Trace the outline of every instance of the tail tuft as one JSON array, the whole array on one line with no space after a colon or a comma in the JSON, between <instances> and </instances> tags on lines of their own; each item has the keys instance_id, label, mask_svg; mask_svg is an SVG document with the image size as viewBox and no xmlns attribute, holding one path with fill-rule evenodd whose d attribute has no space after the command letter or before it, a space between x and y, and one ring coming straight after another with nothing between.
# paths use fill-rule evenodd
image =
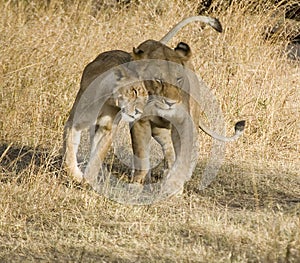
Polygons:
<instances>
[{"instance_id":1,"label":"tail tuft","mask_svg":"<svg viewBox=\"0 0 300 263\"><path fill-rule=\"evenodd\" d=\"M222 26L220 22L217 18L213 18L210 24L216 31L221 33L223 30Z\"/></svg>"},{"instance_id":2,"label":"tail tuft","mask_svg":"<svg viewBox=\"0 0 300 263\"><path fill-rule=\"evenodd\" d=\"M244 130L246 121L244 120L240 121L235 124L235 132L243 132Z\"/></svg>"}]
</instances>

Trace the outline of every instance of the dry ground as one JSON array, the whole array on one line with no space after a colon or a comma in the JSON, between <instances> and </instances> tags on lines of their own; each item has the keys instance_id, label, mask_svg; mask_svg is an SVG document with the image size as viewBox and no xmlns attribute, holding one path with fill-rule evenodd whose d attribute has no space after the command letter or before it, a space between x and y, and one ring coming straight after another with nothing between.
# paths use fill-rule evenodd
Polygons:
<instances>
[{"instance_id":1,"label":"dry ground","mask_svg":"<svg viewBox=\"0 0 300 263\"><path fill-rule=\"evenodd\" d=\"M202 157L191 181L187 183L183 195L151 206L126 206L108 200L94 192L90 187L76 184L67 178L61 167L62 130L78 89L80 77L84 66L98 54L106 50L117 49L129 50L148 38L159 39L177 22L183 18L195 14L197 7L192 1L149 1L123 9L109 8L98 13L83 1L64 1L65 5L53 0L48 7L43 6L46 1L1 1L0 6L0 223L0 262L152 262L300 262L300 145L299 123L300 111L300 64L296 61L289 61L283 53L287 41L265 41L262 33L271 20L271 11L247 12L248 7L236 4L213 15L219 17L224 27L224 32L220 34L198 24L190 25L174 38L170 46L181 40L189 43L194 53L195 70L213 90L221 105L229 132L234 122L240 119L248 120L245 135L238 142L228 145L226 160L216 180L202 192L197 189L209 150L209 139L203 135L201 145Z\"/></svg>"}]
</instances>

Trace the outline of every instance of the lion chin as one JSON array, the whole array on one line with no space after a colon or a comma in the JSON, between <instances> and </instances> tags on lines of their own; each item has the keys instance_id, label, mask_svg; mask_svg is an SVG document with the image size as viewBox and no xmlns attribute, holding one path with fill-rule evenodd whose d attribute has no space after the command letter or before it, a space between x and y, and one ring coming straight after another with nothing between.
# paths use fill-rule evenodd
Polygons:
<instances>
[{"instance_id":1,"label":"lion chin","mask_svg":"<svg viewBox=\"0 0 300 263\"><path fill-rule=\"evenodd\" d=\"M142 114L140 113L134 115L130 115L126 113L123 113L122 111L121 116L122 120L125 122L131 123L132 122L141 118Z\"/></svg>"}]
</instances>

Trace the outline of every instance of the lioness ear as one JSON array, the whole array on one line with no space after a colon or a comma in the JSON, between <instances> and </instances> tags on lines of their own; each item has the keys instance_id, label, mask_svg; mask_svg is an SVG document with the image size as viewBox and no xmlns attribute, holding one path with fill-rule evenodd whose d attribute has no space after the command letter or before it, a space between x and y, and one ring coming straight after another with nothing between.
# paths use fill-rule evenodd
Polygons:
<instances>
[{"instance_id":1,"label":"lioness ear","mask_svg":"<svg viewBox=\"0 0 300 263\"><path fill-rule=\"evenodd\" d=\"M181 56L187 58L185 59L189 59L191 56L191 50L189 46L185 43L183 42L182 42L178 43L178 44L174 50Z\"/></svg>"},{"instance_id":2,"label":"lioness ear","mask_svg":"<svg viewBox=\"0 0 300 263\"><path fill-rule=\"evenodd\" d=\"M135 59L138 59L142 58L142 57L144 53L144 51L138 48L133 47L133 55Z\"/></svg>"}]
</instances>

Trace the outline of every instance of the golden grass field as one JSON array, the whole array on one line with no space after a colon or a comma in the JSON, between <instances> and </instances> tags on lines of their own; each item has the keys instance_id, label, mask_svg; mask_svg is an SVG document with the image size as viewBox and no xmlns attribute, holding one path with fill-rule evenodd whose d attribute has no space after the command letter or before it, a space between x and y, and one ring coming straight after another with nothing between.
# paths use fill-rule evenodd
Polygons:
<instances>
[{"instance_id":1,"label":"golden grass field","mask_svg":"<svg viewBox=\"0 0 300 263\"><path fill-rule=\"evenodd\" d=\"M288 60L283 52L287 42L280 37L275 41L265 41L263 34L264 28L270 24L272 12L261 9L256 12L247 12L250 6L234 4L228 8L210 13L220 19L225 31L220 34L198 23L187 26L169 44L173 47L180 41L188 42L193 51L195 70L213 91L220 103L225 117L227 133L231 133L235 121L246 119L247 124L244 136L236 142L227 145L225 161L215 181L202 192L198 188L205 161L209 152L209 137L201 135L201 158L191 181L187 183L183 195L148 206L132 206L115 203L94 192L90 187L74 183L63 171L61 161L62 135L63 127L79 87L79 82L84 66L103 51L115 49L130 50L148 38L159 40L175 24L185 17L196 14L197 5L192 1L145 1L123 9L111 7L97 13L88 2L78 0L66 1L51 0L47 8L41 1L0 1L0 230L0 262L245 262L300 262L300 91L300 62Z\"/></svg>"}]
</instances>

